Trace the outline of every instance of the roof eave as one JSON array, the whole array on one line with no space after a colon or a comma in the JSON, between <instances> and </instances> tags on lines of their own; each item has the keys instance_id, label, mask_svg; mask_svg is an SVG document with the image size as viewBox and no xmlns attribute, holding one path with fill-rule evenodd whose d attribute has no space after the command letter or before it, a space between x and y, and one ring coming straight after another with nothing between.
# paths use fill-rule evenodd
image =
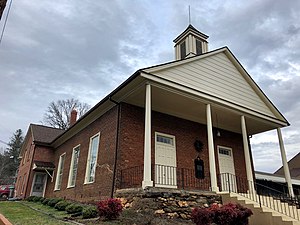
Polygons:
<instances>
[{"instance_id":1,"label":"roof eave","mask_svg":"<svg viewBox=\"0 0 300 225\"><path fill-rule=\"evenodd\" d=\"M140 74L141 70L138 70L134 73L120 85L109 94L105 97L93 107L90 110L77 120L75 124L74 124L70 127L64 132L54 139L50 144L51 146L61 138L67 133L74 129L76 127L86 118L94 111L100 106L106 102L106 101L110 101L116 93L117 93L121 90L128 84L133 80Z\"/></svg>"}]
</instances>

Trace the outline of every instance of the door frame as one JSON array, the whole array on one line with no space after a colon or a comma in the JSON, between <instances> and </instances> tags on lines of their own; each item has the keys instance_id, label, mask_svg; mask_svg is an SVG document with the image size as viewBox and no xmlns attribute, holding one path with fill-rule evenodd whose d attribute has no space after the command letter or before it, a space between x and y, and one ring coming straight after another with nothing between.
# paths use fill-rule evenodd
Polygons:
<instances>
[{"instance_id":1,"label":"door frame","mask_svg":"<svg viewBox=\"0 0 300 225\"><path fill-rule=\"evenodd\" d=\"M174 188L177 188L177 156L176 141L176 137L173 135L163 133L159 132L155 132L155 157L154 179L154 183L156 187ZM174 165L175 170L174 177L174 181L175 185L168 185L158 184L156 183L157 177L157 172L156 174L157 167L156 169L157 155L157 136L159 136L160 135L168 138L172 138L173 142L173 144L175 151L175 167Z\"/></svg>"},{"instance_id":2,"label":"door frame","mask_svg":"<svg viewBox=\"0 0 300 225\"><path fill-rule=\"evenodd\" d=\"M227 192L229 189L229 187L231 191L235 191L236 193L237 189L236 174L236 170L234 160L233 149L229 147L218 145L217 148L218 156L219 172L221 176L221 186L222 190L226 189ZM234 174L233 174L234 176L229 177L225 176L225 178L223 174L223 177L221 173L220 158L220 149L229 150L231 153L232 162L233 164ZM230 179L230 186L228 186L229 181Z\"/></svg>"},{"instance_id":3,"label":"door frame","mask_svg":"<svg viewBox=\"0 0 300 225\"><path fill-rule=\"evenodd\" d=\"M34 172L34 176L32 182L31 188L30 195L31 196L33 192L33 187L35 182L36 176L36 174L45 174L46 177L45 178L43 189L42 197L43 197L45 196L45 192L48 179L48 174L45 172Z\"/></svg>"}]
</instances>

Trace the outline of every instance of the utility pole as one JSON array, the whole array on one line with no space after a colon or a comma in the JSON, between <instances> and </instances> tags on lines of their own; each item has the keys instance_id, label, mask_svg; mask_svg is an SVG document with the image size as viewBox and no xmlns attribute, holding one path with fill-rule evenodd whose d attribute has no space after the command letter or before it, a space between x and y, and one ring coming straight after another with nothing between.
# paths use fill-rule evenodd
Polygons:
<instances>
[{"instance_id":1,"label":"utility pole","mask_svg":"<svg viewBox=\"0 0 300 225\"><path fill-rule=\"evenodd\" d=\"M8 0L0 0L0 20L1 20L3 12L5 8L7 1Z\"/></svg>"}]
</instances>

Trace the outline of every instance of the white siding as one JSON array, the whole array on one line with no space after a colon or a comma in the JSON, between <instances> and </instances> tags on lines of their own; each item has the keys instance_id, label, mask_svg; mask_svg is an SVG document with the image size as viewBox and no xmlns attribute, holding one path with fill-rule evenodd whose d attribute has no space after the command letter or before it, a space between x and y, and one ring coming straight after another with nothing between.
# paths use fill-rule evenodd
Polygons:
<instances>
[{"instance_id":1,"label":"white siding","mask_svg":"<svg viewBox=\"0 0 300 225\"><path fill-rule=\"evenodd\" d=\"M179 66L175 66L164 70L157 71L157 72L154 71L151 73L180 84L197 90L220 98L258 112L274 117L274 115L269 108L253 89L250 85L223 52L211 56L183 64Z\"/></svg>"}]
</instances>

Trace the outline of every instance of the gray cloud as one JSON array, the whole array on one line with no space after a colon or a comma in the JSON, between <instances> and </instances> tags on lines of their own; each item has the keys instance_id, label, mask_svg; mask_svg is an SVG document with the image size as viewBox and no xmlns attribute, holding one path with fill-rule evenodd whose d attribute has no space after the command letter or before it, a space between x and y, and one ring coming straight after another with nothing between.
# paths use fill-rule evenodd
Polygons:
<instances>
[{"instance_id":1,"label":"gray cloud","mask_svg":"<svg viewBox=\"0 0 300 225\"><path fill-rule=\"evenodd\" d=\"M173 39L188 26L188 5L191 5L192 24L201 31L209 35L210 50L227 45L229 47L269 97L293 125L283 130L285 137L286 147L289 157L296 153L299 144L297 127L300 123L298 116L300 109L299 103L300 91L299 74L300 22L299 18L300 2L296 0L284 1L265 0L261 1L238 2L233 0L222 1L218 0L206 1L189 0L185 1L176 0L168 1L132 1L128 0L102 1L81 0L76 2L67 0L56 2L45 0L42 5L38 0L30 1L20 0L13 4L3 41L0 46L0 139L6 141L16 129L21 128L26 132L29 122L37 123L42 120L44 110L50 101L74 97L93 105L139 68L173 60ZM267 163L269 154L273 153L276 143L260 143L252 146L256 169L271 171L280 165L279 149L271 165Z\"/></svg>"}]
</instances>

